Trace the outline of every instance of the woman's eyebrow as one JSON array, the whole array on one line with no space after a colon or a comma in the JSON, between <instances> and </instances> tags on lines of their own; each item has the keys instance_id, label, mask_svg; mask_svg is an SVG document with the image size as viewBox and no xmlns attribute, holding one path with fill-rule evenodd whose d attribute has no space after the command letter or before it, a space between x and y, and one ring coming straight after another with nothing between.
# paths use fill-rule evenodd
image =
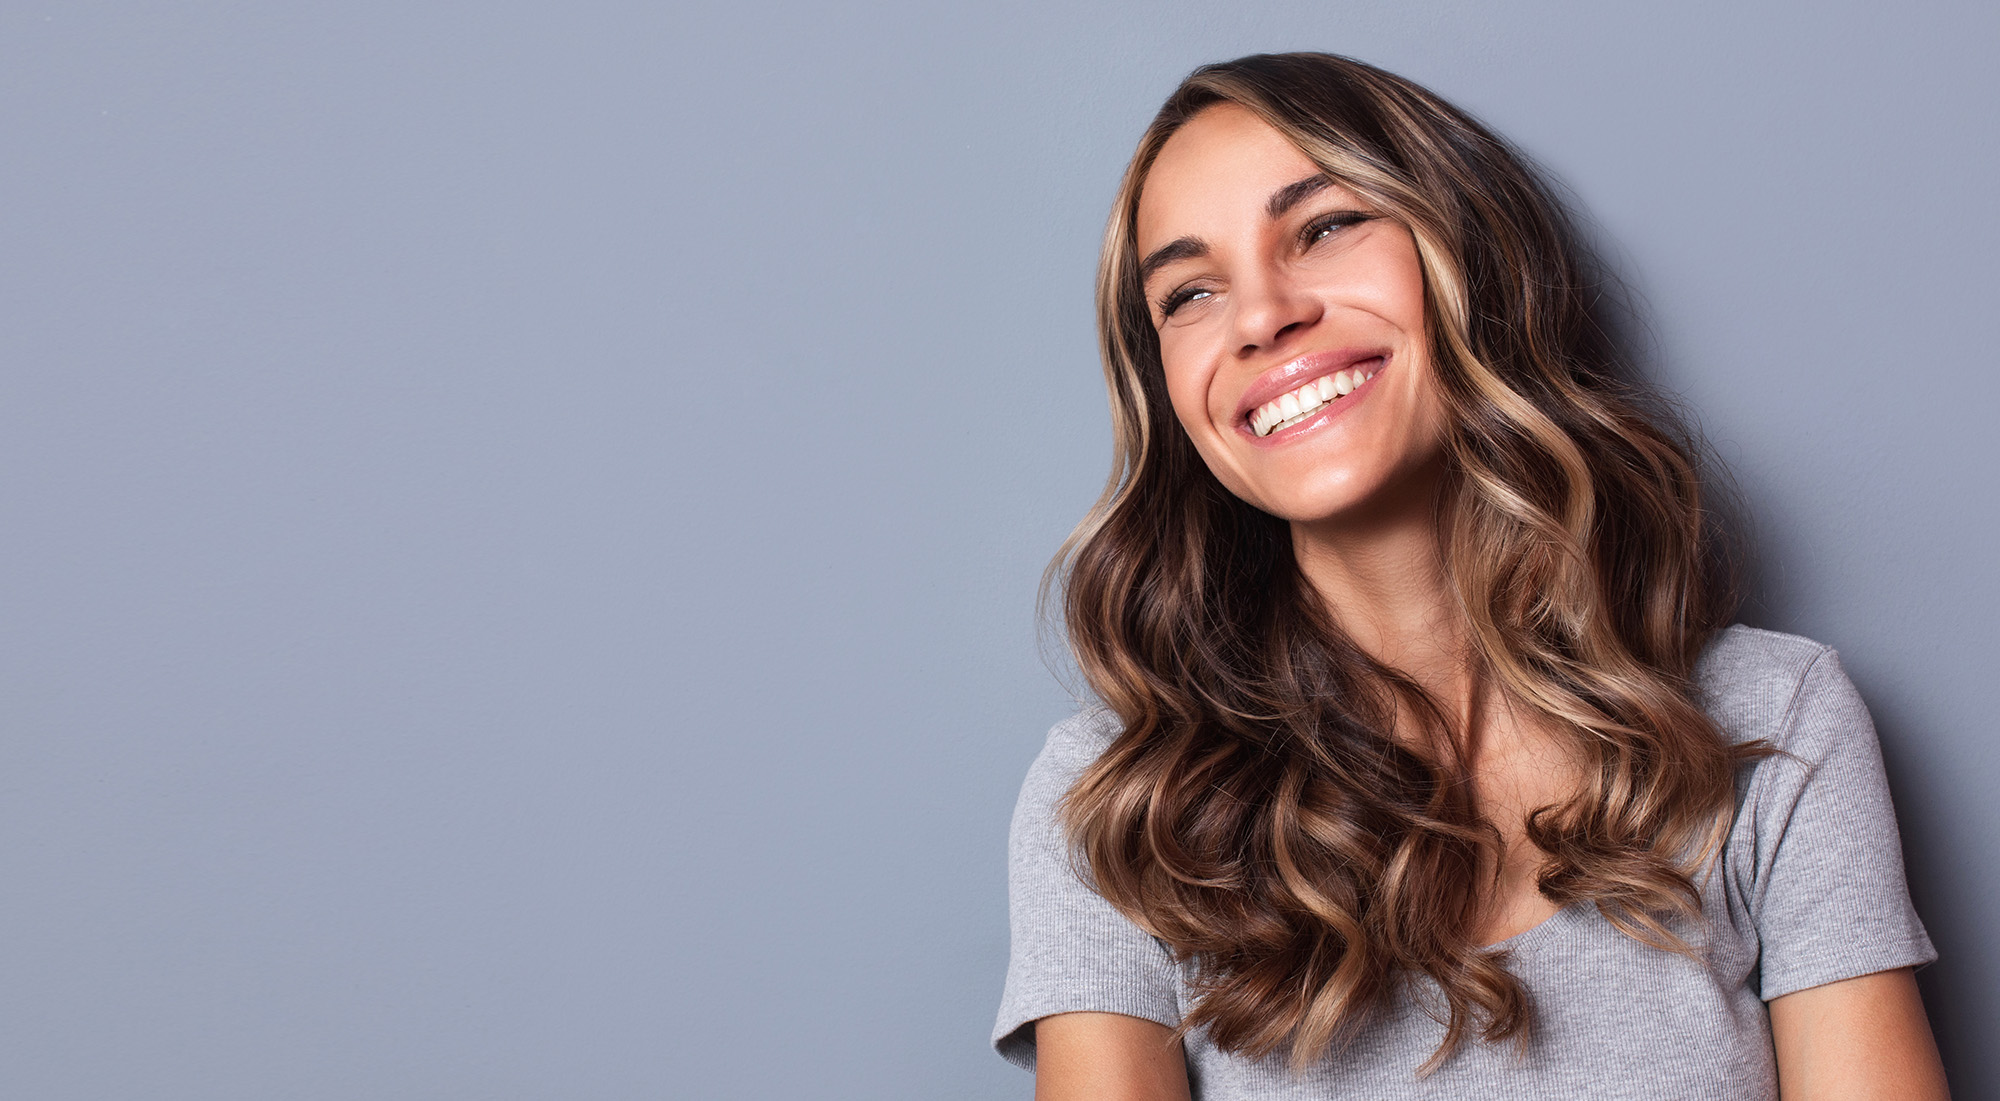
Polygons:
<instances>
[{"instance_id":1,"label":"woman's eyebrow","mask_svg":"<svg viewBox=\"0 0 2000 1101\"><path fill-rule=\"evenodd\" d=\"M1333 185L1334 181L1325 174L1317 174L1289 184L1272 193L1267 202L1266 211L1271 220L1279 218L1305 199Z\"/></svg>"},{"instance_id":2,"label":"woman's eyebrow","mask_svg":"<svg viewBox=\"0 0 2000 1101\"><path fill-rule=\"evenodd\" d=\"M1208 246L1199 237L1183 236L1148 254L1139 266L1139 277L1142 284L1147 280L1161 267L1180 260L1200 257L1207 254Z\"/></svg>"}]
</instances>

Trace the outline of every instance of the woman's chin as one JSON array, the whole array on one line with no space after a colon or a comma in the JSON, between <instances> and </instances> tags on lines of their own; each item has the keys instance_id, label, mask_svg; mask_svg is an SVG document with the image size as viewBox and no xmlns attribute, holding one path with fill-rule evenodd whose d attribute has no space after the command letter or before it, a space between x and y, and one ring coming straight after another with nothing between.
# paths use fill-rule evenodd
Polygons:
<instances>
[{"instance_id":1,"label":"woman's chin","mask_svg":"<svg viewBox=\"0 0 2000 1101\"><path fill-rule=\"evenodd\" d=\"M1268 497L1254 503L1265 512L1294 525L1338 526L1344 518L1354 518L1380 509L1371 507L1370 494L1287 494Z\"/></svg>"},{"instance_id":2,"label":"woman's chin","mask_svg":"<svg viewBox=\"0 0 2000 1101\"><path fill-rule=\"evenodd\" d=\"M1421 476L1428 471L1390 470L1353 471L1292 481L1282 486L1266 486L1242 497L1264 511L1291 524L1323 528L1376 527L1408 521L1431 523L1435 508L1435 480Z\"/></svg>"}]
</instances>

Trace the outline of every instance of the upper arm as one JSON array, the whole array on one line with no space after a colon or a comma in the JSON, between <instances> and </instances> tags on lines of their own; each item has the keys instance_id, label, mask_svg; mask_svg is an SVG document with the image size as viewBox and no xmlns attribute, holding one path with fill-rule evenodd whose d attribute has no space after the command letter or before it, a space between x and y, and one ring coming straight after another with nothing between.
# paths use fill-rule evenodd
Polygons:
<instances>
[{"instance_id":1,"label":"upper arm","mask_svg":"<svg viewBox=\"0 0 2000 1101\"><path fill-rule=\"evenodd\" d=\"M1035 1101L1188 1101L1190 1094L1183 1046L1172 1030L1156 1022L1115 1013L1071 1012L1044 1017L1033 1023L1037 1051Z\"/></svg>"},{"instance_id":2,"label":"upper arm","mask_svg":"<svg viewBox=\"0 0 2000 1101\"><path fill-rule=\"evenodd\" d=\"M1782 1101L1941 1101L1949 1096L1937 1049L1910 969L1900 969L1861 976L1797 991L1772 1000L1769 1007Z\"/></svg>"}]
</instances>

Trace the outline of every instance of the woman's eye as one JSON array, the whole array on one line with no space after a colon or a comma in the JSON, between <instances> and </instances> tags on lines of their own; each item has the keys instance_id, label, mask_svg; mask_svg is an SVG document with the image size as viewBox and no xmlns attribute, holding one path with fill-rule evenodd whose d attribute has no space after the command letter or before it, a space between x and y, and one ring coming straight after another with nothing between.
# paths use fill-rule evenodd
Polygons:
<instances>
[{"instance_id":1,"label":"woman's eye","mask_svg":"<svg viewBox=\"0 0 2000 1101\"><path fill-rule=\"evenodd\" d=\"M1160 301L1159 308L1163 318L1173 316L1181 307L1205 298L1212 292L1204 288L1196 287L1183 287L1171 292Z\"/></svg>"},{"instance_id":2,"label":"woman's eye","mask_svg":"<svg viewBox=\"0 0 2000 1101\"><path fill-rule=\"evenodd\" d=\"M1321 216L1310 221L1302 228L1300 236L1302 245L1308 247L1336 234L1341 230L1372 219L1377 215L1356 211L1341 211Z\"/></svg>"}]
</instances>

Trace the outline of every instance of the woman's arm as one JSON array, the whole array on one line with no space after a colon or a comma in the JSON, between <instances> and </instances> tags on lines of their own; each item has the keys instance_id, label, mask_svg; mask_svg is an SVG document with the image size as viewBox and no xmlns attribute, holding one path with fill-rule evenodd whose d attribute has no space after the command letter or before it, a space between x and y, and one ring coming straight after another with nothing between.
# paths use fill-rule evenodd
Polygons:
<instances>
[{"instance_id":1,"label":"woman's arm","mask_svg":"<svg viewBox=\"0 0 2000 1101\"><path fill-rule=\"evenodd\" d=\"M1072 1012L1044 1017L1035 1022L1036 1072L1035 1101L1188 1101L1190 1094L1183 1048L1171 1029L1149 1020L1114 1013Z\"/></svg>"},{"instance_id":2,"label":"woman's arm","mask_svg":"<svg viewBox=\"0 0 2000 1101\"><path fill-rule=\"evenodd\" d=\"M1910 968L1872 974L1797 991L1774 999L1769 1007L1782 1101L1945 1101L1949 1094L1936 1046Z\"/></svg>"}]
</instances>

